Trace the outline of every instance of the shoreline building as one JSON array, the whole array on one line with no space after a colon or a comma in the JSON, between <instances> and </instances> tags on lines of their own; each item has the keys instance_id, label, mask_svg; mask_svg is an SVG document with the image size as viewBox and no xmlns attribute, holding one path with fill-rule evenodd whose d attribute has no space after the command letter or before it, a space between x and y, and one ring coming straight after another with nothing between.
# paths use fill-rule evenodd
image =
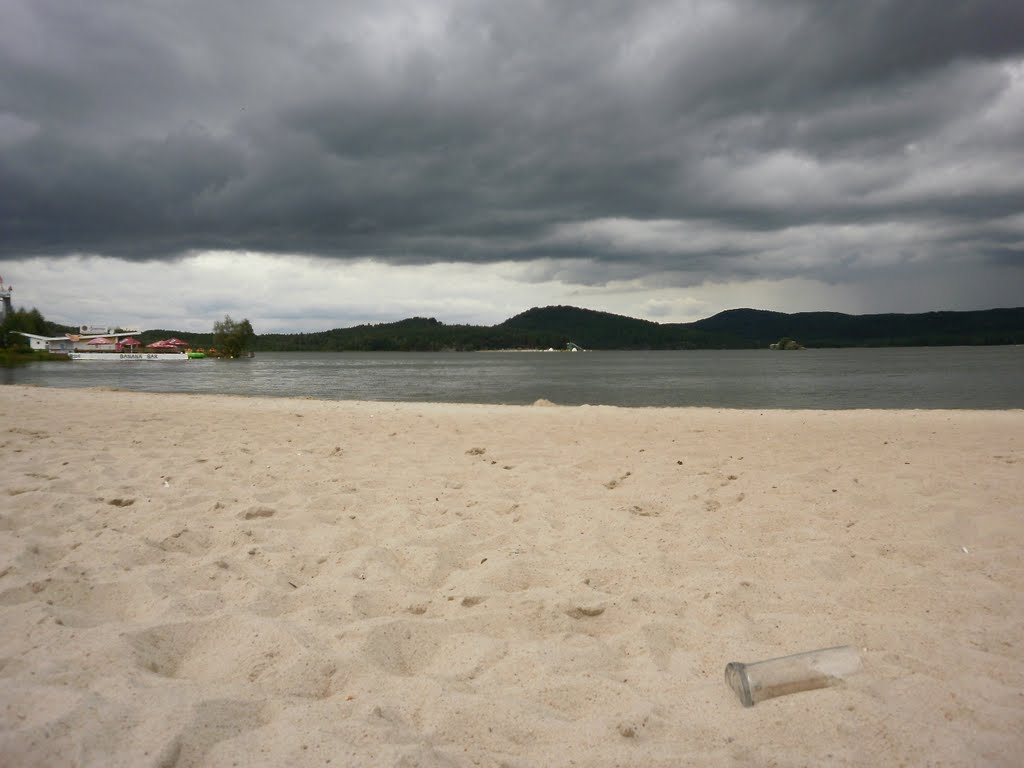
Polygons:
<instances>
[{"instance_id":1,"label":"shoreline building","mask_svg":"<svg viewBox=\"0 0 1024 768\"><path fill-rule=\"evenodd\" d=\"M96 351L101 350L113 351L120 339L129 337L139 334L138 329L107 334L91 334L87 335L71 334L50 337L18 331L14 332L29 339L30 348L34 350L43 350L53 353L66 354L73 351L80 350ZM99 345L89 345L89 342L96 339L104 339Z\"/></svg>"}]
</instances>

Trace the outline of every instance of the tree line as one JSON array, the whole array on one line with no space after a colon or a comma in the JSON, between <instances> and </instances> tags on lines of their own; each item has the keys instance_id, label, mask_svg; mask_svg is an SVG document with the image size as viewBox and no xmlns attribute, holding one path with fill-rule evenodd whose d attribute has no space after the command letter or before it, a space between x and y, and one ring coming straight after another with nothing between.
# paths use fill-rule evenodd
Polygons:
<instances>
[{"instance_id":1,"label":"tree line","mask_svg":"<svg viewBox=\"0 0 1024 768\"><path fill-rule=\"evenodd\" d=\"M256 334L249 320L234 321L229 315L215 323L212 333L196 333L171 330L150 330L138 335L143 344L176 335L197 348L216 348L225 357L240 357L248 350L261 351L379 352L384 351L466 351L512 349L564 349L570 342L588 349L649 350L766 348L786 336L807 347L977 345L1024 343L1024 308L908 314L857 315L823 312L789 314L750 309L729 310L693 323L660 323L575 307L558 306L531 309L494 326L459 324L448 325L433 318L416 317L391 323L367 324L316 332ZM48 336L76 330L49 323L34 309L13 311L4 319L0 336L7 345L25 342L24 338L10 334L14 329Z\"/></svg>"}]
</instances>

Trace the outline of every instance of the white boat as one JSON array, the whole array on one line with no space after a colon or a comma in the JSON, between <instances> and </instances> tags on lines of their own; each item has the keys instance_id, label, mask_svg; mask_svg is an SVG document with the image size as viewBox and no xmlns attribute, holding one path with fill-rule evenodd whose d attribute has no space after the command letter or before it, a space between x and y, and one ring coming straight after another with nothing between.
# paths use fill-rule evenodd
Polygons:
<instances>
[{"instance_id":1,"label":"white boat","mask_svg":"<svg viewBox=\"0 0 1024 768\"><path fill-rule=\"evenodd\" d=\"M128 352L106 351L71 351L67 353L69 358L74 361L117 362L163 362L186 361L190 359L186 352Z\"/></svg>"}]
</instances>

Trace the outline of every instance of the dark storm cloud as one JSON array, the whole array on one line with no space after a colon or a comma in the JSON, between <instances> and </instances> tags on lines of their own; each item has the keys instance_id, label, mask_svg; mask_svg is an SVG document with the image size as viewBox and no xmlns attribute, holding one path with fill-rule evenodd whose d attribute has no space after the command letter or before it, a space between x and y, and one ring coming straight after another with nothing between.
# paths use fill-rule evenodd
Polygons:
<instances>
[{"instance_id":1,"label":"dark storm cloud","mask_svg":"<svg viewBox=\"0 0 1024 768\"><path fill-rule=\"evenodd\" d=\"M174 9L138 4L8 0L0 10L0 258L93 253L143 260L174 258L194 249L231 249L384 259L395 263L549 259L538 274L568 274L586 285L653 271L677 272L681 283L732 276L805 274L839 281L850 271L911 263L938 267L951 258L1013 264L1024 236L1017 213L1024 195L1024 5L1018 2L873 1L842 3L737 0L730 2L310 3L298 10L276 2L182 2Z\"/></svg>"}]
</instances>

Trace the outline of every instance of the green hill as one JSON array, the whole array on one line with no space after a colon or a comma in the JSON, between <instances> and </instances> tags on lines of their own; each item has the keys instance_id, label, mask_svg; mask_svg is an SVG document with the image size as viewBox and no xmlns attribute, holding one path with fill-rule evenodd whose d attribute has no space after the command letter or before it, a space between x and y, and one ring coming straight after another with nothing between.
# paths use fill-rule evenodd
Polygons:
<instances>
[{"instance_id":1,"label":"green hill","mask_svg":"<svg viewBox=\"0 0 1024 768\"><path fill-rule=\"evenodd\" d=\"M734 336L760 348L783 337L789 337L808 347L974 345L1009 344L1024 343L1024 308L975 311L856 315L828 312L811 312L790 314L751 309L729 310L692 324L693 328Z\"/></svg>"},{"instance_id":2,"label":"green hill","mask_svg":"<svg viewBox=\"0 0 1024 768\"><path fill-rule=\"evenodd\" d=\"M494 327L512 335L514 346L563 348L569 340L587 349L689 349L746 346L741 340L730 335L696 328L685 324L663 324L610 313L565 306L534 308L513 317Z\"/></svg>"},{"instance_id":3,"label":"green hill","mask_svg":"<svg viewBox=\"0 0 1024 768\"><path fill-rule=\"evenodd\" d=\"M828 312L790 314L751 309L732 309L693 323L661 324L611 313L566 306L551 306L527 310L495 326L447 325L433 318L412 318L391 323L371 324L312 333L260 335L255 342L256 351L460 351L510 349L564 349L569 342L594 350L632 350L764 348L786 336L808 347L965 345L1024 343L1024 308L912 314L852 315Z\"/></svg>"},{"instance_id":4,"label":"green hill","mask_svg":"<svg viewBox=\"0 0 1024 768\"><path fill-rule=\"evenodd\" d=\"M390 323L368 324L319 332L291 334L267 334L257 336L254 347L258 351L435 351L470 349L478 349L487 331L486 327L462 325L446 325L433 318L417 317Z\"/></svg>"}]
</instances>

